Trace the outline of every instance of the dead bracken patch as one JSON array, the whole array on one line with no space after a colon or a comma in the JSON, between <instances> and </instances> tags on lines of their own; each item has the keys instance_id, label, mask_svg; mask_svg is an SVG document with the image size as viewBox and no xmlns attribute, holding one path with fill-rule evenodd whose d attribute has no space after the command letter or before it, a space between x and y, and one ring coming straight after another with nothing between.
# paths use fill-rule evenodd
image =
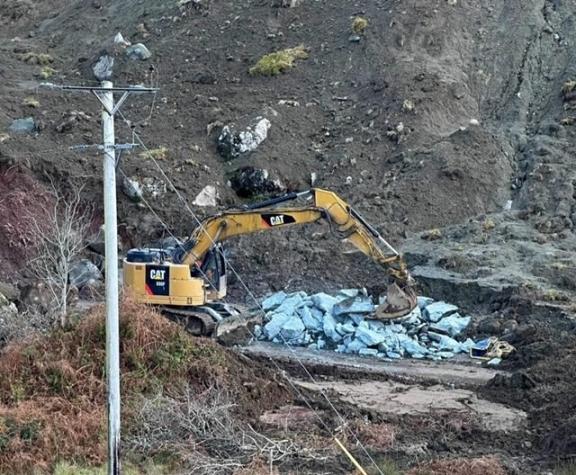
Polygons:
<instances>
[{"instance_id":1,"label":"dead bracken patch","mask_svg":"<svg viewBox=\"0 0 576 475\"><path fill-rule=\"evenodd\" d=\"M444 459L423 463L408 471L406 475L484 475L488 474L493 475L506 475L506 472L497 458L492 456L485 456L476 458L466 459L462 458L452 459Z\"/></svg>"},{"instance_id":2,"label":"dead bracken patch","mask_svg":"<svg viewBox=\"0 0 576 475\"><path fill-rule=\"evenodd\" d=\"M71 330L58 330L45 337L38 337L9 345L0 354L0 467L8 473L30 473L32 468L43 471L51 470L58 460L81 459L92 465L102 463L105 459L105 323L103 306L98 308ZM121 363L124 419L126 431L130 431L130 426L142 395L174 390L187 383L193 395L215 386L227 391L234 403L234 412L249 417L261 411L290 401L289 392L264 369L238 361L232 354L212 341L193 338L178 326L158 314L152 309L124 299L121 309Z\"/></svg>"},{"instance_id":3,"label":"dead bracken patch","mask_svg":"<svg viewBox=\"0 0 576 475\"><path fill-rule=\"evenodd\" d=\"M369 447L379 451L383 451L391 448L394 444L396 437L396 432L393 425L386 423L372 423L364 421L355 421L351 428L353 433L357 434L360 441Z\"/></svg>"}]
</instances>

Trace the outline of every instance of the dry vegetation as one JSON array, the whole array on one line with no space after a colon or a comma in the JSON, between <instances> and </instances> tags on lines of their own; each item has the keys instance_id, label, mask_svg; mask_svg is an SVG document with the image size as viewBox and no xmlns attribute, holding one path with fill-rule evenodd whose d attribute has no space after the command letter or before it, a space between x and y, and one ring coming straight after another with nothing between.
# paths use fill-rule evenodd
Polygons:
<instances>
[{"instance_id":1,"label":"dry vegetation","mask_svg":"<svg viewBox=\"0 0 576 475\"><path fill-rule=\"evenodd\" d=\"M502 465L496 457L489 456L473 458L468 459L462 458L437 460L421 464L407 472L407 475L484 475L488 474L493 475L506 475L506 472Z\"/></svg>"},{"instance_id":2,"label":"dry vegetation","mask_svg":"<svg viewBox=\"0 0 576 475\"><path fill-rule=\"evenodd\" d=\"M99 308L72 330L58 330L45 337L39 337L20 343L13 343L2 351L0 362L0 473L10 474L29 473L34 469L41 473L51 471L58 461L67 460L86 465L99 465L105 461L105 386L104 363L105 333L103 309ZM143 444L133 421L142 421L142 408L159 401L168 401L159 394L169 394L175 410L187 411L192 407L200 408L199 403L191 404L195 397L217 388L224 390L236 404L230 405L202 406L203 411L213 410L219 421L212 420L216 428L223 413L248 416L256 407L252 399L263 400L261 390L268 393L267 402L259 405L258 410L273 406L276 401L286 402L290 397L286 390L272 379L265 370L245 366L230 356L227 351L209 341L191 338L178 327L149 309L125 300L122 305L121 318L123 410L125 440L131 440L134 447ZM209 438L188 446L208 457L212 456ZM183 443L183 439L171 434L175 444ZM188 442L197 433L189 427ZM182 453L174 454L182 462Z\"/></svg>"}]
</instances>

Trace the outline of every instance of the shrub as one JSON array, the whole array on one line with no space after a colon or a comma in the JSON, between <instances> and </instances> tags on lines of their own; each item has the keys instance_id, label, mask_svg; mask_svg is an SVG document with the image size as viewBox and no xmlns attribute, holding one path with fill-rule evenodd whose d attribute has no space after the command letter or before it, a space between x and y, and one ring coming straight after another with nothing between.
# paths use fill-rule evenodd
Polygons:
<instances>
[{"instance_id":1,"label":"shrub","mask_svg":"<svg viewBox=\"0 0 576 475\"><path fill-rule=\"evenodd\" d=\"M368 25L368 21L366 18L362 17L355 17L352 22L352 26L351 27L353 32L357 34L363 34L366 29Z\"/></svg>"},{"instance_id":2,"label":"shrub","mask_svg":"<svg viewBox=\"0 0 576 475\"><path fill-rule=\"evenodd\" d=\"M53 76L56 72L56 70L48 66L44 66L40 71L38 75L39 78L44 80L48 79Z\"/></svg>"},{"instance_id":3,"label":"shrub","mask_svg":"<svg viewBox=\"0 0 576 475\"><path fill-rule=\"evenodd\" d=\"M167 158L169 150L165 147L158 147L160 148L150 149L139 154L140 158L145 159L164 160Z\"/></svg>"},{"instance_id":4,"label":"shrub","mask_svg":"<svg viewBox=\"0 0 576 475\"><path fill-rule=\"evenodd\" d=\"M46 65L50 64L54 62L54 58L49 54L29 52L19 55L20 60L29 64L38 65Z\"/></svg>"},{"instance_id":5,"label":"shrub","mask_svg":"<svg viewBox=\"0 0 576 475\"><path fill-rule=\"evenodd\" d=\"M306 59L309 57L309 53L303 45L286 49L268 54L262 57L248 72L253 75L275 76L288 70L294 67L294 63L296 59Z\"/></svg>"}]
</instances>

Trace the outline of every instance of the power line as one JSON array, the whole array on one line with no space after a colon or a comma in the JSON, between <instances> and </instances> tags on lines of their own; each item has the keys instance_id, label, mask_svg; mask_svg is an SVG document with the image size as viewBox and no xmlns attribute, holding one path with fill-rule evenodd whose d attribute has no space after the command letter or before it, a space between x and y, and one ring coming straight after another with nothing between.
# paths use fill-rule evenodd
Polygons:
<instances>
[{"instance_id":1,"label":"power line","mask_svg":"<svg viewBox=\"0 0 576 475\"><path fill-rule=\"evenodd\" d=\"M216 243L204 227L201 221L190 207L187 200L185 199L174 185L163 169L154 158L150 151L137 132L133 131L134 136L144 150L144 153L151 159L162 175L174 191L192 217L208 237L227 265L236 277L250 297L253 299L263 316L266 314L260 302L228 260L223 251L217 248ZM294 349L287 341L281 333L280 334L284 344L289 350L311 381L319 388L320 392L331 408L337 416L345 428L347 427L347 422L337 409L325 392L320 386L310 372L303 363ZM356 441L370 461L374 465L381 475L385 475L370 455L365 447L358 438L355 433L348 428L350 433L353 435ZM126 118L121 111L117 112L127 125L130 126L130 122Z\"/></svg>"}]
</instances>

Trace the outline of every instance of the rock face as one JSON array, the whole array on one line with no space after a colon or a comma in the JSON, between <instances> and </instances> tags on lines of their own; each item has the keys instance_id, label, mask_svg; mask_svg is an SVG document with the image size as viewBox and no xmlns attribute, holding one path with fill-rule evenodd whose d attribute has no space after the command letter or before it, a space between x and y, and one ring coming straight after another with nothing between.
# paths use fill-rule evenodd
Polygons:
<instances>
[{"instance_id":1,"label":"rock face","mask_svg":"<svg viewBox=\"0 0 576 475\"><path fill-rule=\"evenodd\" d=\"M456 353L467 353L474 342L470 339L459 342L458 338L470 324L471 317L463 317L457 312L458 308L444 302L436 302L426 297L419 298L420 307L401 319L390 322L382 322L367 318L376 310L371 298L362 291L355 289L345 289L334 295L322 293L309 296L302 292L291 294L280 292L271 295L261 302L266 315L264 328L256 328L256 335L263 340L318 349L327 348L339 352L389 359L409 358L439 360L453 357Z\"/></svg>"},{"instance_id":2,"label":"rock face","mask_svg":"<svg viewBox=\"0 0 576 475\"><path fill-rule=\"evenodd\" d=\"M286 189L278 178L271 178L269 172L265 169L248 166L237 169L230 178L230 185L239 197L246 198L271 193L284 191Z\"/></svg>"},{"instance_id":3,"label":"rock face","mask_svg":"<svg viewBox=\"0 0 576 475\"><path fill-rule=\"evenodd\" d=\"M234 125L228 125L224 126L217 140L217 149L219 154L226 160L232 160L239 157L244 154L254 151L267 137L271 124L269 120L261 117L257 117L252 124L248 125L244 130L237 130Z\"/></svg>"}]
</instances>

